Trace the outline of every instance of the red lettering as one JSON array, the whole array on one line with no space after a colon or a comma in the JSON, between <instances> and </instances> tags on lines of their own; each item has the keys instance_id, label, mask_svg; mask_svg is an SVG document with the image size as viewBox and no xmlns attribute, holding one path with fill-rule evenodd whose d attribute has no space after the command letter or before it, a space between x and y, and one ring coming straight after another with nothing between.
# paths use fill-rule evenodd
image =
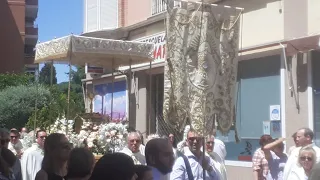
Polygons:
<instances>
[{"instance_id":1,"label":"red lettering","mask_svg":"<svg viewBox=\"0 0 320 180\"><path fill-rule=\"evenodd\" d=\"M159 56L161 59L162 55L162 50L161 46L159 47L158 45L157 50L158 48L157 55L156 59L159 59Z\"/></svg>"}]
</instances>

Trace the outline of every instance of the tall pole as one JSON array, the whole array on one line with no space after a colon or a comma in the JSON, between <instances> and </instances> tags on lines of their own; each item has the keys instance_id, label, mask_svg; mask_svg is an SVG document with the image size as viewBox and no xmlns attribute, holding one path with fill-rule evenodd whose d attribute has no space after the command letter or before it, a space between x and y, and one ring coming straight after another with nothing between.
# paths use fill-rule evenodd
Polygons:
<instances>
[{"instance_id":1,"label":"tall pole","mask_svg":"<svg viewBox=\"0 0 320 180\"><path fill-rule=\"evenodd\" d=\"M114 66L114 58L112 61L112 85L111 100L111 122L113 119L113 105L114 91L114 68L113 70Z\"/></svg>"},{"instance_id":2,"label":"tall pole","mask_svg":"<svg viewBox=\"0 0 320 180\"><path fill-rule=\"evenodd\" d=\"M66 125L66 134L68 134L68 129L70 114L70 97L71 81L71 70L72 72L71 61L69 64L69 76L68 89L67 104L67 110Z\"/></svg>"},{"instance_id":3,"label":"tall pole","mask_svg":"<svg viewBox=\"0 0 320 180\"><path fill-rule=\"evenodd\" d=\"M36 76L36 95L35 104L35 108L34 123L34 135L36 135L37 123L37 116L38 106L37 108L38 104L38 100L39 88L38 90L39 86L38 88L39 80L39 65L38 68ZM34 140L36 139L35 137Z\"/></svg>"}]
</instances>

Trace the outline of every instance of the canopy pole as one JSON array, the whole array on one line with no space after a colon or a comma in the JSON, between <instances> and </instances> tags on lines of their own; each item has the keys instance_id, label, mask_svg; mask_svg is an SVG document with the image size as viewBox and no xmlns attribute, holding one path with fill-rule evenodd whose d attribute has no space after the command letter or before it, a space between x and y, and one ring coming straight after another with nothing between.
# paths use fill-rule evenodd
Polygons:
<instances>
[{"instance_id":1,"label":"canopy pole","mask_svg":"<svg viewBox=\"0 0 320 180\"><path fill-rule=\"evenodd\" d=\"M111 100L111 122L113 119L113 105L114 91L114 68L113 70L114 66L114 57L112 60L112 70L111 68L112 72L112 85Z\"/></svg>"},{"instance_id":2,"label":"canopy pole","mask_svg":"<svg viewBox=\"0 0 320 180\"><path fill-rule=\"evenodd\" d=\"M37 116L38 106L37 108L38 104L38 100L39 88L38 84L39 86L39 65L38 68L36 76L36 96L37 94L35 101L35 107L34 122L34 128L33 126L34 130L34 136L36 136L37 122ZM34 142L36 139L37 138L34 138Z\"/></svg>"},{"instance_id":3,"label":"canopy pole","mask_svg":"<svg viewBox=\"0 0 320 180\"><path fill-rule=\"evenodd\" d=\"M152 67L152 61L150 61L149 68L149 105L148 110L149 108L148 112L149 120L149 126L148 124L149 128L148 128L149 130L149 135L151 131L151 107L152 99L151 101L152 97L152 75L151 71Z\"/></svg>"},{"instance_id":4,"label":"canopy pole","mask_svg":"<svg viewBox=\"0 0 320 180\"><path fill-rule=\"evenodd\" d=\"M53 61L51 61L51 65L50 74L50 86L54 85L53 84Z\"/></svg>"},{"instance_id":5,"label":"canopy pole","mask_svg":"<svg viewBox=\"0 0 320 180\"><path fill-rule=\"evenodd\" d=\"M70 95L71 91L70 93L71 89L71 70L72 72L71 62L69 62L69 75L68 90L67 105L67 110L66 125L66 134L68 134L68 126L69 120L68 122L70 115Z\"/></svg>"},{"instance_id":6,"label":"canopy pole","mask_svg":"<svg viewBox=\"0 0 320 180\"><path fill-rule=\"evenodd\" d=\"M132 60L130 57L129 66L129 73L128 88L129 93L128 91L128 98L129 104L128 113L129 123L130 125L131 117L131 88L132 76L131 72L132 70L131 63L132 65Z\"/></svg>"}]
</instances>

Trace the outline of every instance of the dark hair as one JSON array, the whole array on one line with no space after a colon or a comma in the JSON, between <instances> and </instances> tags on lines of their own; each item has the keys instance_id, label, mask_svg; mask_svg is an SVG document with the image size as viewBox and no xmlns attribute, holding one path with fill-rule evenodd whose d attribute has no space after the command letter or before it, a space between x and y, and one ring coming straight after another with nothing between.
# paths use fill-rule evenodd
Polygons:
<instances>
[{"instance_id":1,"label":"dark hair","mask_svg":"<svg viewBox=\"0 0 320 180\"><path fill-rule=\"evenodd\" d=\"M43 170L48 173L52 173L53 169L53 164L55 160L54 159L54 154L52 154L53 150L56 149L59 145L62 138L65 138L65 136L64 134L56 133L51 133L46 139L44 145L44 155L42 163L42 170Z\"/></svg>"},{"instance_id":2,"label":"dark hair","mask_svg":"<svg viewBox=\"0 0 320 180\"><path fill-rule=\"evenodd\" d=\"M259 144L261 147L262 147L269 143L273 141L272 137L269 135L263 135L260 137Z\"/></svg>"},{"instance_id":3,"label":"dark hair","mask_svg":"<svg viewBox=\"0 0 320 180\"><path fill-rule=\"evenodd\" d=\"M314 135L313 131L309 128L302 128L299 130L304 130L304 134L305 138L307 136L309 136L312 141L314 136Z\"/></svg>"},{"instance_id":4,"label":"dark hair","mask_svg":"<svg viewBox=\"0 0 320 180\"><path fill-rule=\"evenodd\" d=\"M15 155L8 149L4 148L1 149L0 166L0 171L4 176L9 178L10 174L10 168L12 168L16 162L16 160L17 160Z\"/></svg>"},{"instance_id":5,"label":"dark hair","mask_svg":"<svg viewBox=\"0 0 320 180\"><path fill-rule=\"evenodd\" d=\"M15 164L17 159L15 155L8 149L4 148L2 148L1 151L1 155L5 161L6 161L9 166L9 167L13 167Z\"/></svg>"},{"instance_id":6,"label":"dark hair","mask_svg":"<svg viewBox=\"0 0 320 180\"><path fill-rule=\"evenodd\" d=\"M45 132L47 131L41 129L37 131L36 132L36 137L37 139L40 132Z\"/></svg>"},{"instance_id":7,"label":"dark hair","mask_svg":"<svg viewBox=\"0 0 320 180\"><path fill-rule=\"evenodd\" d=\"M147 165L151 166L155 164L152 164L151 158L156 159L154 158L158 158L159 154L160 151L161 153L161 149L166 145L169 145L169 141L167 139L159 138L154 138L156 139L152 139L146 144L145 151L145 156Z\"/></svg>"},{"instance_id":8,"label":"dark hair","mask_svg":"<svg viewBox=\"0 0 320 180\"><path fill-rule=\"evenodd\" d=\"M92 153L88 149L84 148L75 148L70 152L70 156L68 162L67 178L83 178L91 174L94 163L94 157Z\"/></svg>"},{"instance_id":9,"label":"dark hair","mask_svg":"<svg viewBox=\"0 0 320 180\"><path fill-rule=\"evenodd\" d=\"M135 165L135 171L138 177L136 180L142 180L144 177L144 173L148 171L151 171L151 168L147 166L143 165Z\"/></svg>"},{"instance_id":10,"label":"dark hair","mask_svg":"<svg viewBox=\"0 0 320 180\"><path fill-rule=\"evenodd\" d=\"M9 133L12 133L18 136L20 136L20 134L18 130L14 129L13 129L9 131L11 132Z\"/></svg>"},{"instance_id":11,"label":"dark hair","mask_svg":"<svg viewBox=\"0 0 320 180\"><path fill-rule=\"evenodd\" d=\"M135 173L135 168L134 163L131 157L127 156L126 154L120 153L115 153L111 154L106 154L102 157L99 160L95 165L95 166L90 179L93 180L103 180L107 179L114 180L129 180L132 178Z\"/></svg>"}]
</instances>

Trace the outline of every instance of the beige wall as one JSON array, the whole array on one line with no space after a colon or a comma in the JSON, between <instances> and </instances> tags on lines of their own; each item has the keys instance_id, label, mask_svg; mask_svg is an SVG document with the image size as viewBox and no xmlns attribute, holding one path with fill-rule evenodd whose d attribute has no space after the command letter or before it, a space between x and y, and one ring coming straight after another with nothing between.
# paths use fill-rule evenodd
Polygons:
<instances>
[{"instance_id":1,"label":"beige wall","mask_svg":"<svg viewBox=\"0 0 320 180\"><path fill-rule=\"evenodd\" d=\"M318 0L309 0L307 1L308 15L308 33L309 35L314 34L320 34L320 11L319 13L320 1Z\"/></svg>"},{"instance_id":2,"label":"beige wall","mask_svg":"<svg viewBox=\"0 0 320 180\"><path fill-rule=\"evenodd\" d=\"M242 36L242 47L247 48L245 47L256 46L260 44L265 44L271 42L282 40L284 38L283 31L284 27L283 22L283 15L280 11L282 8L282 4L280 0L245 0L247 1L239 0L226 0L221 3L221 5L225 5L244 8L243 20L242 31L243 29Z\"/></svg>"},{"instance_id":3,"label":"beige wall","mask_svg":"<svg viewBox=\"0 0 320 180\"><path fill-rule=\"evenodd\" d=\"M127 9L128 13L127 11L126 18L127 20L125 24L127 26L140 22L147 19L147 18L151 16L151 1L149 0L127 0L127 5L128 3Z\"/></svg>"},{"instance_id":4,"label":"beige wall","mask_svg":"<svg viewBox=\"0 0 320 180\"><path fill-rule=\"evenodd\" d=\"M228 179L233 180L253 180L253 172L251 167L243 167L231 166L227 166L226 169L227 169L227 173Z\"/></svg>"}]
</instances>

